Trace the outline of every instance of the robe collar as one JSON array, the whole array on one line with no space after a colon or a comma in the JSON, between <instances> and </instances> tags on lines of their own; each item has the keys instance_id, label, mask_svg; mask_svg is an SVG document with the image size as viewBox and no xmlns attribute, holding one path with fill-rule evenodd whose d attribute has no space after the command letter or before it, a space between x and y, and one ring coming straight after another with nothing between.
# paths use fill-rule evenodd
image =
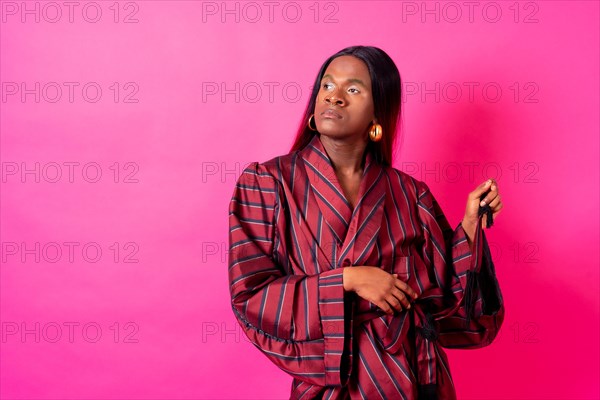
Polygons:
<instances>
[{"instance_id":1,"label":"robe collar","mask_svg":"<svg viewBox=\"0 0 600 400\"><path fill-rule=\"evenodd\" d=\"M306 147L301 150L299 154L303 162L310 185L310 189L327 225L329 226L338 247L334 268L339 266L360 265L368 257L374 246L381 226L386 193L384 168L376 163L371 153L367 152L356 205L354 211L346 198L339 182L332 163L320 139L319 135L315 135Z\"/></svg>"}]
</instances>

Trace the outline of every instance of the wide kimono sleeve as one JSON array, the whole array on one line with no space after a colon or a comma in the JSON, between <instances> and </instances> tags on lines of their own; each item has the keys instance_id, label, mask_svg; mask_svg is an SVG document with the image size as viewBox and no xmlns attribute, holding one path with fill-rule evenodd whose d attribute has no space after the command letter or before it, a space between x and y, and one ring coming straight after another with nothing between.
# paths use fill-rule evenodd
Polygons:
<instances>
[{"instance_id":1,"label":"wide kimono sleeve","mask_svg":"<svg viewBox=\"0 0 600 400\"><path fill-rule=\"evenodd\" d=\"M418 212L424 235L424 241L421 250L422 259L431 267L431 279L439 289L439 294L431 303L436 327L438 332L437 339L440 345L447 348L479 348L489 345L497 335L504 320L504 305L486 237L481 225L481 216L471 248L461 222L453 231L438 203L425 183L419 181Z\"/></svg>"},{"instance_id":2,"label":"wide kimono sleeve","mask_svg":"<svg viewBox=\"0 0 600 400\"><path fill-rule=\"evenodd\" d=\"M235 187L229 208L229 254L228 273L232 307L234 314L250 341L279 368L298 379L321 386L341 386L347 382L347 334L351 330L344 316L351 312L349 293L343 290L343 268L332 269L317 275L292 274L285 253L282 249L286 246L282 232L286 231L281 185L262 164L252 163L241 174Z\"/></svg>"}]
</instances>

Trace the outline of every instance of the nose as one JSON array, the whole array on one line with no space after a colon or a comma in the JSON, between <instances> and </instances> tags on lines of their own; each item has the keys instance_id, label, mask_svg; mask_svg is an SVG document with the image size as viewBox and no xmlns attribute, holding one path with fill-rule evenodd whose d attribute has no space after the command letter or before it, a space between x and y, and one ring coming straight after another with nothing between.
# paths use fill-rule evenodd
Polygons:
<instances>
[{"instance_id":1,"label":"nose","mask_svg":"<svg viewBox=\"0 0 600 400\"><path fill-rule=\"evenodd\" d=\"M334 94L331 95L325 98L325 102L330 105L339 105L341 106L345 104L344 100L340 98L339 98Z\"/></svg>"}]
</instances>

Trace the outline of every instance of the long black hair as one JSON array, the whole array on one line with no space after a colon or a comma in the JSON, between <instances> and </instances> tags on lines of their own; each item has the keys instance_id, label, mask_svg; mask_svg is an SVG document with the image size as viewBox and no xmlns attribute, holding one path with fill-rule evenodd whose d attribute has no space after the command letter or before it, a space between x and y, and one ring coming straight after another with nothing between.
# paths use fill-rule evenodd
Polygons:
<instances>
[{"instance_id":1,"label":"long black hair","mask_svg":"<svg viewBox=\"0 0 600 400\"><path fill-rule=\"evenodd\" d=\"M375 117L378 123L382 126L383 136L379 142L368 141L367 151L371 152L377 163L386 166L392 166L392 152L396 136L396 131L401 115L401 78L397 67L389 55L379 48L371 46L352 46L343 49L328 58L321 67L316 78L305 112L290 152L302 149L306 146L317 132L310 130L307 125L310 117L314 112L316 99L320 88L320 84L325 71L334 58L345 55L353 56L364 62L368 68L372 84L372 93L374 105Z\"/></svg>"}]
</instances>

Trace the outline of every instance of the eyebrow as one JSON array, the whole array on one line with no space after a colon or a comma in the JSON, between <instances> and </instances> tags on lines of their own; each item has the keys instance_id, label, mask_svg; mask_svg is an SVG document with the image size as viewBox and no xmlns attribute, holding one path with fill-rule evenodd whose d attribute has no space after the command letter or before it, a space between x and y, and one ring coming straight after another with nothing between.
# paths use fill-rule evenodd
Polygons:
<instances>
[{"instance_id":1,"label":"eyebrow","mask_svg":"<svg viewBox=\"0 0 600 400\"><path fill-rule=\"evenodd\" d=\"M367 87L362 80L355 78L350 78L346 81L349 82L357 83L363 86L363 87ZM328 74L325 74L322 78L322 80L328 77L332 79L333 79L332 75Z\"/></svg>"}]
</instances>

